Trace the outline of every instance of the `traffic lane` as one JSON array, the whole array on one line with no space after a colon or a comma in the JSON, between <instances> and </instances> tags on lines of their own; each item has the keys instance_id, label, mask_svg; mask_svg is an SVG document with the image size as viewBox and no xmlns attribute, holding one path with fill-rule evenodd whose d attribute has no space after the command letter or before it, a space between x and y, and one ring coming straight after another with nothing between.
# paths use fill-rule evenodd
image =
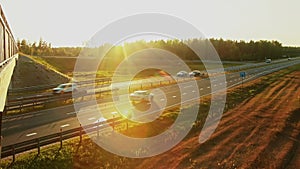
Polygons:
<instances>
[{"instance_id":1,"label":"traffic lane","mask_svg":"<svg viewBox=\"0 0 300 169\"><path fill-rule=\"evenodd\" d=\"M4 146L11 145L22 142L27 140L34 139L52 134L54 134L60 132L60 129L65 130L73 129L79 127L83 122L79 120L76 114L78 112L71 112L67 113L59 112L62 114L66 114L64 115L68 118L64 118L54 121L55 122L50 121L43 123L38 124L40 125L25 126L21 126L19 131L18 132L14 132L6 133L3 137L3 144ZM84 119L86 119L90 122L84 124L91 124L96 122L98 117L99 118L101 117L90 116L90 113L84 113L86 114L81 114L81 116L85 116ZM88 107L87 106L85 110L86 112L91 111L95 111L96 109L92 106ZM109 118L113 118L112 114L106 112L102 112L105 117ZM24 120L26 121L22 121L22 123L32 123L34 122L29 119ZM43 121L50 118L51 114L48 114L48 116L43 116ZM108 108L108 109L114 107L110 105L105 107Z\"/></svg>"},{"instance_id":2,"label":"traffic lane","mask_svg":"<svg viewBox=\"0 0 300 169\"><path fill-rule=\"evenodd\" d=\"M5 119L3 121L2 128L2 132L3 136L7 136L7 135L16 133L28 128L33 128L37 126L49 123L52 123L69 117L69 115L61 112L74 112L74 107L72 106L65 106L67 107L55 108L46 110L41 113L37 113L29 115L19 116L15 118L11 118Z\"/></svg>"},{"instance_id":3,"label":"traffic lane","mask_svg":"<svg viewBox=\"0 0 300 169\"><path fill-rule=\"evenodd\" d=\"M40 125L35 125L37 126L27 128L23 128L23 129L8 135L3 135L3 146L7 146L22 142L29 140L34 139L56 133L60 132L60 129L65 130L72 129L70 128L75 128L80 126L78 121L76 117L72 117L67 119L56 121L57 122L48 123Z\"/></svg>"},{"instance_id":4,"label":"traffic lane","mask_svg":"<svg viewBox=\"0 0 300 169\"><path fill-rule=\"evenodd\" d=\"M4 138L7 138L12 135L16 135L16 139L17 137L18 139L20 134L17 133L21 133L24 131L31 129L37 129L38 126L49 125L51 126L54 122L54 124L58 122L63 121L70 118L76 117L76 112L74 112L74 108L73 105L69 105L71 106L68 106L56 108L45 110L41 113L26 114L23 118L23 116L19 116L15 118L8 118L4 120L3 121L2 133ZM92 104L92 102L88 102L84 103L80 103L81 105L88 106Z\"/></svg>"},{"instance_id":5,"label":"traffic lane","mask_svg":"<svg viewBox=\"0 0 300 169\"><path fill-rule=\"evenodd\" d=\"M39 112L20 114L21 115L10 116L4 117L3 121L3 125L2 129L4 134L14 132L15 129L16 131L16 127L23 128L33 127L37 125L38 124L50 123L58 119L63 119L67 118L71 115L72 115L76 116L74 107L74 105L69 105L65 106L62 106L44 110L38 111ZM94 101L89 101L85 102L76 103L83 106L88 106L94 103ZM103 103L106 104L108 103ZM9 130L14 130L12 131Z\"/></svg>"},{"instance_id":6,"label":"traffic lane","mask_svg":"<svg viewBox=\"0 0 300 169\"><path fill-rule=\"evenodd\" d=\"M182 104L187 103L191 101L197 100L200 98L200 94L196 92L198 92L197 87L198 87L196 83L189 82L180 87L175 85L163 87L156 91L158 89L155 89L151 92L155 92L153 101L149 102L140 102L137 104L130 104L130 102L127 95L120 95L119 102L115 102L117 108L119 112L125 116L129 116L134 120L136 120L144 122L148 122L152 121L158 117L162 112L168 108Z\"/></svg>"}]
</instances>

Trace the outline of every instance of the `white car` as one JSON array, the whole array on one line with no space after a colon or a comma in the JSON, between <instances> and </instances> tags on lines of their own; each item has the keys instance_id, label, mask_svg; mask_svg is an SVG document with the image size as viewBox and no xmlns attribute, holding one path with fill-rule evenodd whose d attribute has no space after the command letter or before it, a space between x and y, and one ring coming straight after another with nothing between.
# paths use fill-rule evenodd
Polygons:
<instances>
[{"instance_id":1,"label":"white car","mask_svg":"<svg viewBox=\"0 0 300 169\"><path fill-rule=\"evenodd\" d=\"M145 90L140 90L136 91L130 94L129 97L132 102L141 102L145 101L150 102L153 100L154 94L149 92Z\"/></svg>"},{"instance_id":2,"label":"white car","mask_svg":"<svg viewBox=\"0 0 300 169\"><path fill-rule=\"evenodd\" d=\"M71 92L75 92L79 89L77 89L77 85L74 83L64 83L66 84L61 84L55 88L52 89L53 94L62 94Z\"/></svg>"},{"instance_id":3,"label":"white car","mask_svg":"<svg viewBox=\"0 0 300 169\"><path fill-rule=\"evenodd\" d=\"M271 63L272 60L271 59L267 59L266 58L265 63Z\"/></svg>"},{"instance_id":4,"label":"white car","mask_svg":"<svg viewBox=\"0 0 300 169\"><path fill-rule=\"evenodd\" d=\"M184 77L189 77L189 73L185 71L181 71L176 74L177 77L181 77L186 78Z\"/></svg>"}]
</instances>

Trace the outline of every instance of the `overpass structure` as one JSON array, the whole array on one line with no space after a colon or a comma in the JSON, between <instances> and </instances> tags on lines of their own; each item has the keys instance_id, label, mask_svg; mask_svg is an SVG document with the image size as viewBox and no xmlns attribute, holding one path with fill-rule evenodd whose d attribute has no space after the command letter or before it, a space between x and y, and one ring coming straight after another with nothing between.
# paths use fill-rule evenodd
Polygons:
<instances>
[{"instance_id":1,"label":"overpass structure","mask_svg":"<svg viewBox=\"0 0 300 169\"><path fill-rule=\"evenodd\" d=\"M2 125L2 117L4 110L5 112L5 107L7 98L7 94L12 75L18 58L18 48L16 42L14 38L11 30L9 26L6 18L2 9L1 4L0 6L0 134L1 138L0 145L0 151L1 153L2 141L2 131L1 133Z\"/></svg>"},{"instance_id":2,"label":"overpass structure","mask_svg":"<svg viewBox=\"0 0 300 169\"><path fill-rule=\"evenodd\" d=\"M13 72L15 66L18 58L18 54L17 53L18 49L11 30L9 26L1 6L0 7L0 112L3 112L5 107L7 93L10 82Z\"/></svg>"}]
</instances>

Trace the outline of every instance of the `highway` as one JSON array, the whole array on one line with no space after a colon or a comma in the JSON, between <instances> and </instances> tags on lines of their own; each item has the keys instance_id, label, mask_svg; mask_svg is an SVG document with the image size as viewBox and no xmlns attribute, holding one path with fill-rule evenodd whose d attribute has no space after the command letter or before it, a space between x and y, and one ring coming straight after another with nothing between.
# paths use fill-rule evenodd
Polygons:
<instances>
[{"instance_id":1,"label":"highway","mask_svg":"<svg viewBox=\"0 0 300 169\"><path fill-rule=\"evenodd\" d=\"M121 116L121 114L113 112L121 112L123 116L127 113L131 113L130 115L133 120L148 122L154 120L161 114L164 107L168 107L175 106L181 103L182 100L190 100L197 99L197 92L201 97L211 93L211 86L219 90L223 90L224 86L231 87L241 83L241 78L239 72L226 74L226 80L225 82L217 76L212 76L214 77L198 80L197 82L198 90L192 81L183 81L180 85L180 89L176 84L154 89L153 92L155 96L152 104L141 103L134 106L125 100L129 97L122 92L119 93L119 101L117 102L119 109L117 110L112 102L100 103L99 106L103 115L99 114L95 116L95 113L88 113L91 112L97 111L96 107L90 102L85 102L82 111L88 112L80 114L80 119L85 119L84 124L93 123L102 118L110 119L114 117ZM3 137L3 146L11 145L28 140L48 135L60 131L60 129L65 130L75 128L80 126L76 113L72 104L67 106L54 108L17 116L7 117L3 119L2 133ZM246 78L244 82L254 79L269 73L273 72L300 62L299 60L295 60L292 62L286 62L275 64L266 64L261 67L244 70L246 73ZM121 88L127 83L125 81L115 85Z\"/></svg>"},{"instance_id":2,"label":"highway","mask_svg":"<svg viewBox=\"0 0 300 169\"><path fill-rule=\"evenodd\" d=\"M51 88L53 88L59 85L60 84L50 84L48 85L38 86L34 86L14 89L9 91L9 100L13 100L18 99L22 97L34 97L38 95L41 96L47 96L52 95L52 91ZM80 83L78 85L83 89L85 89L81 87L85 86L89 86L94 85L94 82L96 82L96 86L100 87L104 85L108 85L111 81L111 79L109 78L96 78L95 80L93 76L96 74L84 74L84 80L80 80L83 78L81 74L78 75L75 75L76 79L75 81L79 80ZM261 66L267 66L273 64L275 64L288 61L286 60L288 59L278 59L280 60L276 60L271 63L260 62L260 63L237 62L223 61L225 63L238 63L242 65L224 68L224 71L229 72L235 71L239 71L244 69L248 69ZM202 61L205 63L209 63L216 64L216 61ZM212 70L212 72L219 72L222 70ZM187 61L190 62L200 62L198 61ZM215 73L211 73L212 76ZM136 83L140 83L137 80ZM158 81L162 79L157 79ZM294 59L298 59L300 58L296 58ZM121 79L123 78L119 78L117 79Z\"/></svg>"}]
</instances>

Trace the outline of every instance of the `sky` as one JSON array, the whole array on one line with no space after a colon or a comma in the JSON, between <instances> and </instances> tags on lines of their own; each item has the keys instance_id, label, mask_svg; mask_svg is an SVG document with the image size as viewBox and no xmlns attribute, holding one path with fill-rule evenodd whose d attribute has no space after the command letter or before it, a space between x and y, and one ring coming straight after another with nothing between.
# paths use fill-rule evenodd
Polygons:
<instances>
[{"instance_id":1,"label":"sky","mask_svg":"<svg viewBox=\"0 0 300 169\"><path fill-rule=\"evenodd\" d=\"M14 35L16 39L28 39L30 42L37 41L41 38L55 46L81 46L103 27L121 18L135 14L150 12L154 12L172 15L181 18L195 26L199 30L208 38L219 38L235 40L276 40L280 42L285 46L300 46L300 0L204 0L153 0L149 1L137 0L109 0L105 1L101 0L0 0L0 3L4 11Z\"/></svg>"}]
</instances>

